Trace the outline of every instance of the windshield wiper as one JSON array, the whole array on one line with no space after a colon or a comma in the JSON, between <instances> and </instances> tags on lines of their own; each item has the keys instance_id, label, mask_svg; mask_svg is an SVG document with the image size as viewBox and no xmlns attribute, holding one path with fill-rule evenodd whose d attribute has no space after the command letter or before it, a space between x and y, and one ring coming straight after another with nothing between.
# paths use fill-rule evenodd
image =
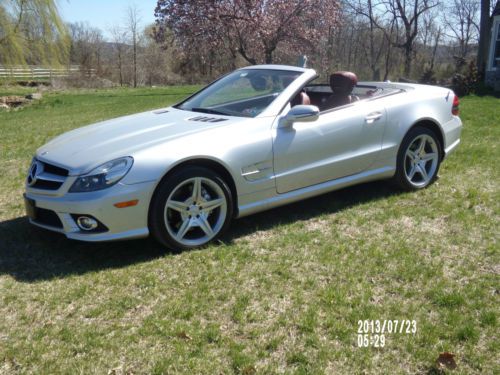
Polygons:
<instances>
[{"instance_id":1,"label":"windshield wiper","mask_svg":"<svg viewBox=\"0 0 500 375\"><path fill-rule=\"evenodd\" d=\"M211 114L225 115L229 115L228 114L214 109L198 107L193 108L189 109L194 112L199 112Z\"/></svg>"}]
</instances>

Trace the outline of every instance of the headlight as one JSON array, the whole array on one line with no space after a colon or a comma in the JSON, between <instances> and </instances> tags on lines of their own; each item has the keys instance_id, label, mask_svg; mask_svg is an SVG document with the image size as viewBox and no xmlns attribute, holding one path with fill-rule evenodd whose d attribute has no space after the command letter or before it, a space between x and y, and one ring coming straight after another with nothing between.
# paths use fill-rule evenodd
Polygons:
<instances>
[{"instance_id":1,"label":"headlight","mask_svg":"<svg viewBox=\"0 0 500 375\"><path fill-rule=\"evenodd\" d=\"M81 192L88 192L100 190L107 188L119 182L129 171L133 163L133 157L125 157L110 161L96 168L87 174L79 177L77 179L73 184L69 191L70 193Z\"/></svg>"}]
</instances>

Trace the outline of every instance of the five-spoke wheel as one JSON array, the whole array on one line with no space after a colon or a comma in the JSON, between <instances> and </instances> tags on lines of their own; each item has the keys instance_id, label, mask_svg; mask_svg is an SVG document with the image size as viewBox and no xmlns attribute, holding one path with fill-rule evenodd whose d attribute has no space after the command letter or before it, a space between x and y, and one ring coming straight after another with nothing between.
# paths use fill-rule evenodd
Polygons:
<instances>
[{"instance_id":1,"label":"five-spoke wheel","mask_svg":"<svg viewBox=\"0 0 500 375\"><path fill-rule=\"evenodd\" d=\"M173 249L187 249L202 246L213 240L225 230L231 219L233 210L231 192L222 178L209 169L197 167L188 167L180 172L166 178L160 185L156 192L151 205L150 214L150 228L152 233L160 242Z\"/></svg>"},{"instance_id":2,"label":"five-spoke wheel","mask_svg":"<svg viewBox=\"0 0 500 375\"><path fill-rule=\"evenodd\" d=\"M434 132L424 127L417 126L409 131L403 140L399 151L397 163L397 170L394 178L398 185L407 190L414 190L424 188L430 184L436 179L440 164L441 146Z\"/></svg>"}]
</instances>

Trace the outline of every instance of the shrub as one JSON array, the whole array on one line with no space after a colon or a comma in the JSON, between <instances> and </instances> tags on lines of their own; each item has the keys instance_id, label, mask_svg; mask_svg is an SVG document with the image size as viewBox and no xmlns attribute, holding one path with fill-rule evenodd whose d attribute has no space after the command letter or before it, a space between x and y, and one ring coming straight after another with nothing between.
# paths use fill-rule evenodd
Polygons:
<instances>
[{"instance_id":1,"label":"shrub","mask_svg":"<svg viewBox=\"0 0 500 375\"><path fill-rule=\"evenodd\" d=\"M477 72L476 64L471 60L463 73L455 73L452 79L452 87L455 92L458 96L462 96L477 92L479 81L478 70Z\"/></svg>"}]
</instances>

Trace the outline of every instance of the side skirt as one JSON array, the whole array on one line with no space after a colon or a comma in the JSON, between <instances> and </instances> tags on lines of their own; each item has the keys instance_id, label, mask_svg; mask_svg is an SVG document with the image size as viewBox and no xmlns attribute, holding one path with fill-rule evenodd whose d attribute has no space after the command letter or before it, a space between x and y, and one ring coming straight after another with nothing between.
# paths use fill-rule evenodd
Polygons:
<instances>
[{"instance_id":1,"label":"side skirt","mask_svg":"<svg viewBox=\"0 0 500 375\"><path fill-rule=\"evenodd\" d=\"M384 167L366 171L353 175L344 177L319 184L303 188L282 194L270 193L270 197L238 207L239 211L238 218L250 215L255 213L315 196L357 184L382 179L389 178L393 176L395 172L395 167Z\"/></svg>"}]
</instances>

